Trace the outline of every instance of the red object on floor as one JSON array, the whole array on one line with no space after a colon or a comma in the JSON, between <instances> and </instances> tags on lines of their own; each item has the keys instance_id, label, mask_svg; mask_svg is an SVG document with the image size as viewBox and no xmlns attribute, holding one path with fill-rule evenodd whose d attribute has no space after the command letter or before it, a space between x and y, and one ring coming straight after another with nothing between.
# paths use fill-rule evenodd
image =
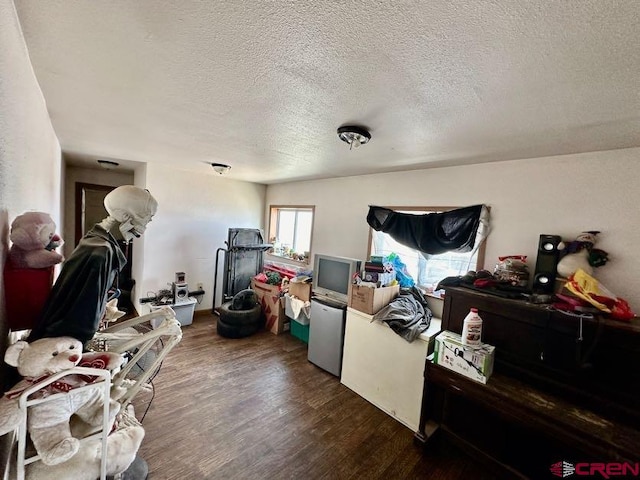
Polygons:
<instances>
[{"instance_id":1,"label":"red object on floor","mask_svg":"<svg viewBox=\"0 0 640 480\"><path fill-rule=\"evenodd\" d=\"M21 269L13 268L8 261L4 270L5 301L8 326L13 331L32 329L37 321L52 288L54 267L39 269Z\"/></svg>"}]
</instances>

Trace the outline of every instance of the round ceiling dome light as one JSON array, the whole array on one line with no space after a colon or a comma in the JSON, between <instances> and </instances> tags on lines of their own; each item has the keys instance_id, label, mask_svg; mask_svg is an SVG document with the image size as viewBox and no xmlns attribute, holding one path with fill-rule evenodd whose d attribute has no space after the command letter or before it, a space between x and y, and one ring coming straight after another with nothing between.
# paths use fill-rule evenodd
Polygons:
<instances>
[{"instance_id":1,"label":"round ceiling dome light","mask_svg":"<svg viewBox=\"0 0 640 480\"><path fill-rule=\"evenodd\" d=\"M117 168L119 165L119 163L114 161L106 160L97 160L97 163L103 168L109 170Z\"/></svg>"},{"instance_id":2,"label":"round ceiling dome light","mask_svg":"<svg viewBox=\"0 0 640 480\"><path fill-rule=\"evenodd\" d=\"M229 165L218 163L210 163L211 166L215 172L221 175L225 174L229 172L231 168Z\"/></svg>"},{"instance_id":3,"label":"round ceiling dome light","mask_svg":"<svg viewBox=\"0 0 640 480\"><path fill-rule=\"evenodd\" d=\"M368 143L371 138L371 134L364 128L356 126L342 126L337 129L337 133L339 138L346 143L350 144L350 151L353 147L357 148L361 145Z\"/></svg>"}]
</instances>

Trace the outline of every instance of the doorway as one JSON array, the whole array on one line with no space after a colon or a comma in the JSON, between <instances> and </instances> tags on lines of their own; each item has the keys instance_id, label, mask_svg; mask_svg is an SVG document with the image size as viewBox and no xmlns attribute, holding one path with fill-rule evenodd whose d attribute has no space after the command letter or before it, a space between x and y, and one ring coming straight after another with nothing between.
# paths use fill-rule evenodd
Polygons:
<instances>
[{"instance_id":1,"label":"doorway","mask_svg":"<svg viewBox=\"0 0 640 480\"><path fill-rule=\"evenodd\" d=\"M75 240L74 247L78 245L83 236L97 224L107 217L108 213L104 207L104 197L117 187L104 185L76 182L75 187ZM117 279L117 288L122 291L118 301L118 308L129 313L135 313L131 298L131 293L136 282L132 277L132 265L133 247L132 243L127 244L123 241L118 241L121 249L127 258L127 262Z\"/></svg>"},{"instance_id":2,"label":"doorway","mask_svg":"<svg viewBox=\"0 0 640 480\"><path fill-rule=\"evenodd\" d=\"M104 197L116 187L101 185L76 182L75 203L75 242L74 246L77 246L81 238L97 223L98 223L109 215L104 207Z\"/></svg>"}]
</instances>

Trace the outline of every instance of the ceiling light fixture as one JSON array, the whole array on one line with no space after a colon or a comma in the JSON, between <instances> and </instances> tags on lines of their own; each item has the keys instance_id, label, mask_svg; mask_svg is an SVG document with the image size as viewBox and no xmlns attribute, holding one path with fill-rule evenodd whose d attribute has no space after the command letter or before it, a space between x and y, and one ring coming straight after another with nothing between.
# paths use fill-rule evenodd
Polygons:
<instances>
[{"instance_id":1,"label":"ceiling light fixture","mask_svg":"<svg viewBox=\"0 0 640 480\"><path fill-rule=\"evenodd\" d=\"M97 160L97 163L103 168L109 170L114 169L119 166L119 163L113 161L105 160Z\"/></svg>"},{"instance_id":2,"label":"ceiling light fixture","mask_svg":"<svg viewBox=\"0 0 640 480\"><path fill-rule=\"evenodd\" d=\"M229 165L218 163L212 163L209 165L211 165L215 172L221 175L225 174L229 172L231 168Z\"/></svg>"},{"instance_id":3,"label":"ceiling light fixture","mask_svg":"<svg viewBox=\"0 0 640 480\"><path fill-rule=\"evenodd\" d=\"M354 147L358 148L360 145L368 143L371 138L370 133L365 129L361 127L355 126L342 126L337 129L337 133L340 139L350 145L350 150Z\"/></svg>"}]
</instances>

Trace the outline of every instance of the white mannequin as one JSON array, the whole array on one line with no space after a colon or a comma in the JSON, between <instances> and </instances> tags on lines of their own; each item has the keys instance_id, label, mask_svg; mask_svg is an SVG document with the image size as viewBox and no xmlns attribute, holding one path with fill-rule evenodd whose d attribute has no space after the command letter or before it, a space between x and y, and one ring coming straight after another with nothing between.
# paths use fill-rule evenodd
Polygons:
<instances>
[{"instance_id":1,"label":"white mannequin","mask_svg":"<svg viewBox=\"0 0 640 480\"><path fill-rule=\"evenodd\" d=\"M106 310L108 293L119 273L126 264L126 259L117 241L122 238L128 243L134 238L141 236L157 210L158 203L147 190L127 184L111 191L103 200L108 216L90 230L65 262L44 308L39 322L31 332L29 341L45 337L71 336L86 344L94 338ZM149 370L136 382L125 382L125 375L153 345L153 340L162 334L170 339L164 343L164 350L156 360L158 364L181 338L180 324L175 318L175 314L168 306L157 312L121 323L111 328L116 332L141 322L149 323L148 317L159 317L165 319L160 327L143 338L136 330L131 338L121 344L119 354L129 350L135 354L129 366L121 371L122 376L114 379L120 402L128 406L133 397L146 383L155 370ZM136 455L137 449L128 453L136 458L122 477L130 480L147 478L148 470L146 462ZM105 340L114 333L104 333Z\"/></svg>"},{"instance_id":2,"label":"white mannequin","mask_svg":"<svg viewBox=\"0 0 640 480\"><path fill-rule=\"evenodd\" d=\"M44 307L40 320L30 334L29 342L45 337L71 336L86 344L95 334L106 309L108 290L112 287L117 276L126 264L126 258L117 242L117 238L123 238L127 243L144 233L147 225L157 210L158 203L147 190L131 185L124 185L116 188L105 197L104 204L109 215L89 231L64 263L59 276Z\"/></svg>"},{"instance_id":3,"label":"white mannequin","mask_svg":"<svg viewBox=\"0 0 640 480\"><path fill-rule=\"evenodd\" d=\"M139 238L145 231L147 225L155 214L158 206L157 202L147 190L131 185L124 185L115 189L105 196L104 204L109 216L100 222L101 226L116 237L116 227L122 238L128 243L134 238Z\"/></svg>"}]
</instances>

